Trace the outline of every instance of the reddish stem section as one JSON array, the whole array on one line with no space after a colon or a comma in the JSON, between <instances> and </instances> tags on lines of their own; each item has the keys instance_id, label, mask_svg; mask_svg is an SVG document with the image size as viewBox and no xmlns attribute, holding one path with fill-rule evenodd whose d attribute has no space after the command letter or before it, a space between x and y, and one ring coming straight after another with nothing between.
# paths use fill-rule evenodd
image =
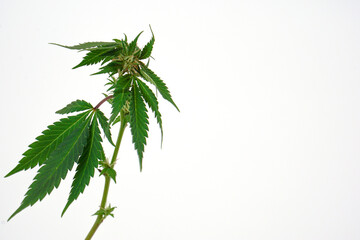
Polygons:
<instances>
[{"instance_id":1,"label":"reddish stem section","mask_svg":"<svg viewBox=\"0 0 360 240\"><path fill-rule=\"evenodd\" d=\"M100 101L94 108L94 110L98 109L104 102L114 97L115 96L111 95L107 97Z\"/></svg>"}]
</instances>

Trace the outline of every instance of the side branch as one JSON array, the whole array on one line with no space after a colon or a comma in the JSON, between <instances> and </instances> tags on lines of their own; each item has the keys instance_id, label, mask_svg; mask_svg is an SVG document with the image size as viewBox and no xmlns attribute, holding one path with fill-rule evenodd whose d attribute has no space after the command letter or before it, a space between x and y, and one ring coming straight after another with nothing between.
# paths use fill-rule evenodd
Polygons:
<instances>
[{"instance_id":1,"label":"side branch","mask_svg":"<svg viewBox=\"0 0 360 240\"><path fill-rule=\"evenodd\" d=\"M115 96L111 95L107 97L100 101L94 108L94 110L98 109L104 102L114 97Z\"/></svg>"}]
</instances>

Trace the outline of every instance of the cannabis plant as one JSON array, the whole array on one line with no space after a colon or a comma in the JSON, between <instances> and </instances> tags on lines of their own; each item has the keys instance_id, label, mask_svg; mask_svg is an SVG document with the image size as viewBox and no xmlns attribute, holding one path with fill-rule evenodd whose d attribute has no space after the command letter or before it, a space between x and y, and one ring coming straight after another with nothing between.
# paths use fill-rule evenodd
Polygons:
<instances>
[{"instance_id":1,"label":"cannabis plant","mask_svg":"<svg viewBox=\"0 0 360 240\"><path fill-rule=\"evenodd\" d=\"M21 204L10 217L9 220L26 208L41 200L54 189L58 187L61 181L73 167L75 163L77 165L69 196L61 215L65 213L73 201L77 199L87 186L97 170L105 177L105 184L99 210L95 212L96 220L86 238L91 239L98 227L108 215L113 216L114 207L106 203L111 179L116 183L116 172L114 168L123 134L129 122L134 147L137 152L141 172L142 166L144 149L148 135L148 107L153 112L161 131L161 142L163 132L161 115L159 111L157 92L179 110L174 102L166 85L149 67L150 58L155 40L152 30L152 38L142 49L137 46L137 41L141 33L132 41L128 42L126 35L123 40L115 39L111 42L88 42L72 46L67 46L51 43L55 45L74 50L87 52L82 61L74 68L96 64L101 64L99 71L91 75L104 74L108 75L106 83L107 91L104 95L104 99L94 106L85 100L75 100L55 113L60 114L77 114L65 117L47 127L23 155L17 166L4 177L8 177L23 170L40 166L40 167ZM110 160L106 157L102 146L103 142L100 127L106 139L114 146L114 151ZM108 119L99 108L106 102L113 108ZM114 124L120 124L117 140L113 143L111 129Z\"/></svg>"}]
</instances>

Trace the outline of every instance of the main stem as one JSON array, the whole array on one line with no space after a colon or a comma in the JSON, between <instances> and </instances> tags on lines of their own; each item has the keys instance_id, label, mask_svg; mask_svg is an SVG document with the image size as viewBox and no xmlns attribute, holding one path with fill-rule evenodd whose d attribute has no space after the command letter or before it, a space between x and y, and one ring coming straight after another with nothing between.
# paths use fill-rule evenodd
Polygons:
<instances>
[{"instance_id":1,"label":"main stem","mask_svg":"<svg viewBox=\"0 0 360 240\"><path fill-rule=\"evenodd\" d=\"M122 110L121 113L121 124L118 137L116 143L112 158L110 164L111 168L114 168L119 150L119 149L124 131L127 125L127 121L126 123ZM100 207L100 209L105 209L109 190L110 182L111 178L106 173L105 176L105 183L101 202ZM98 215L95 222L89 232L85 239L86 240L90 240L93 236L98 228L105 218L105 216L103 215Z\"/></svg>"}]
</instances>

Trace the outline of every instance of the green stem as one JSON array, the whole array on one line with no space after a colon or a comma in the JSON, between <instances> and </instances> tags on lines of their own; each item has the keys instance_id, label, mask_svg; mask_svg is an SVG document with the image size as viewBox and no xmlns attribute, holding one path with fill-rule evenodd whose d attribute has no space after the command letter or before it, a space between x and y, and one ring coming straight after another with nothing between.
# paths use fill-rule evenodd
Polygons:
<instances>
[{"instance_id":1,"label":"green stem","mask_svg":"<svg viewBox=\"0 0 360 240\"><path fill-rule=\"evenodd\" d=\"M120 128L119 133L115 147L111 162L110 164L111 168L114 168L119 150L119 149L124 131L127 125L127 123L125 120L123 112L121 110L121 124ZM100 210L105 208L107 200L108 193L109 191L110 182L110 178L111 177L106 174L105 175L105 183L101 202L100 206ZM93 236L98 228L105 218L106 217L102 215L98 215L95 222L89 232L85 239L86 240L90 240Z\"/></svg>"}]
</instances>

